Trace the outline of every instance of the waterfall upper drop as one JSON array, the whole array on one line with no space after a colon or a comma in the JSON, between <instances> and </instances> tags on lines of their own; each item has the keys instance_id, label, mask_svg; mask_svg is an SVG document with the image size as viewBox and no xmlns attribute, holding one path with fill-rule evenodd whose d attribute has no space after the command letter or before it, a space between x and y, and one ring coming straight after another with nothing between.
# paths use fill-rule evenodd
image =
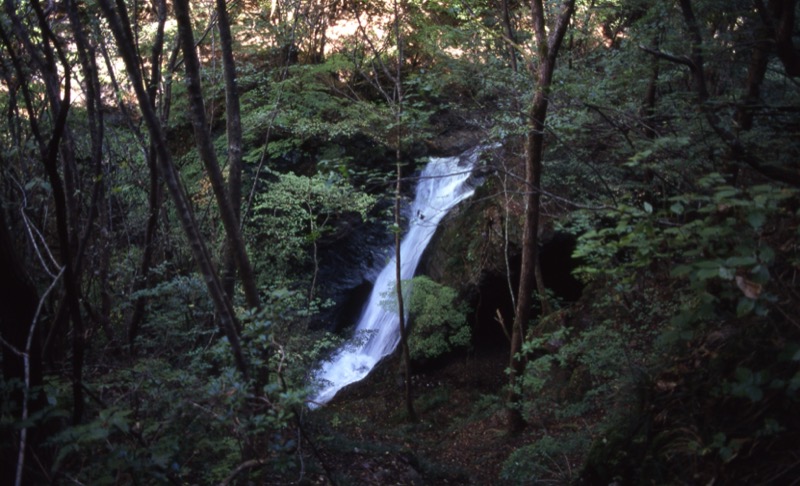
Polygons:
<instances>
[{"instance_id":1,"label":"waterfall upper drop","mask_svg":"<svg viewBox=\"0 0 800 486\"><path fill-rule=\"evenodd\" d=\"M398 314L382 303L395 284L396 278L395 260L393 256L376 279L372 292L355 329L355 337L332 356L330 360L323 362L314 375L315 381L322 385L310 402L312 407L327 403L342 387L365 378L379 360L394 351L400 339ZM472 195L475 189L470 177L480 155L480 148L475 148L457 157L432 158L421 173L416 189L416 196L411 208L409 228L401 243L401 278L405 280L413 277L419 262L439 223L448 212L460 202Z\"/></svg>"}]
</instances>

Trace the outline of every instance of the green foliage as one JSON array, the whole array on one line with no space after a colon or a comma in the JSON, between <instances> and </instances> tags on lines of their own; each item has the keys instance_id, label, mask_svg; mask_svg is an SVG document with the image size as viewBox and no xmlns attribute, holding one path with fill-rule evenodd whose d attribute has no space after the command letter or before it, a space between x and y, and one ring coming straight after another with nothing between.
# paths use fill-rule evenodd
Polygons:
<instances>
[{"instance_id":1,"label":"green foliage","mask_svg":"<svg viewBox=\"0 0 800 486\"><path fill-rule=\"evenodd\" d=\"M182 352L190 350L199 344L205 342L216 333L216 328L213 324L213 310L207 296L205 285L199 275L194 274L170 276L170 272L166 264L152 269L154 279L165 278L152 286L130 294L130 299L122 302L114 312L119 318L120 324L124 324L124 316L130 312L136 299L146 298L146 310L150 318L142 324L142 332L137 341L139 352L145 355L164 352L164 343L170 343L173 352L169 353L176 364L184 357Z\"/></svg>"},{"instance_id":2,"label":"green foliage","mask_svg":"<svg viewBox=\"0 0 800 486\"><path fill-rule=\"evenodd\" d=\"M470 418L477 420L481 420L496 414L505 409L506 405L499 395L491 394L483 394L473 402Z\"/></svg>"},{"instance_id":3,"label":"green foliage","mask_svg":"<svg viewBox=\"0 0 800 486\"><path fill-rule=\"evenodd\" d=\"M348 57L341 55L333 55L321 64L298 66L292 68L287 79L274 84L273 92L280 94L281 103L286 105L269 119L278 129L289 132L300 143L311 139L326 140L345 139L356 134L369 133L378 141L385 135L379 130L392 116L385 106L369 102L358 102L338 95L334 92L339 77L346 78L357 75L357 68ZM261 119L272 108L272 104L253 106L254 110L250 116L255 117L253 121ZM258 127L264 123L256 123L253 129Z\"/></svg>"},{"instance_id":4,"label":"green foliage","mask_svg":"<svg viewBox=\"0 0 800 486\"><path fill-rule=\"evenodd\" d=\"M590 474L605 474L609 471L634 471L638 478L689 478L675 462L697 461L705 471L717 468L735 476L736 468L751 468L741 458L744 448L762 434L771 434L770 442L776 444L788 440L782 431L789 419L780 401L793 401L795 368L786 366L797 338L792 326L781 318L780 300L787 297L785 281L776 270L797 258L797 247L786 243L795 237L797 190L770 184L731 185L723 176L714 173L697 179L689 191L647 200L604 215L606 223L583 234L576 253L587 263L581 273L590 283L612 285L621 298L613 307L627 309L623 314L642 316L657 337L649 353L655 358L646 363L635 387L648 390L636 410L642 410L626 419L617 416L611 423L609 437L617 437L608 447L623 450L614 457L600 452L604 446L596 442L588 470ZM624 424L628 420L655 420L650 414L671 417L646 436ZM648 302L643 314L630 304ZM700 409L691 416L682 411L696 405ZM734 413L729 406L722 403L741 403ZM648 297L645 290L648 286L657 292ZM668 393L681 397L674 400L664 397Z\"/></svg>"},{"instance_id":5,"label":"green foliage","mask_svg":"<svg viewBox=\"0 0 800 486\"><path fill-rule=\"evenodd\" d=\"M579 431L557 436L546 435L530 444L517 449L505 461L500 476L505 484L516 485L573 484L578 478L580 470L577 466L583 452L589 444L589 437L585 431Z\"/></svg>"},{"instance_id":6,"label":"green foliage","mask_svg":"<svg viewBox=\"0 0 800 486\"><path fill-rule=\"evenodd\" d=\"M466 320L466 310L463 305L459 303L457 294L454 289L441 285L424 276L413 278L411 282L412 289L409 301L409 310L411 322L413 329L409 339L410 355L412 359L426 358L433 358L459 348L469 346L471 338L470 328Z\"/></svg>"},{"instance_id":7,"label":"green foliage","mask_svg":"<svg viewBox=\"0 0 800 486\"><path fill-rule=\"evenodd\" d=\"M343 344L343 338L324 331L312 331L307 327L308 319L325 306L316 299L311 302L301 292L282 289L269 292L265 301L264 310L258 315L245 316L245 326L241 338L248 343L248 358L255 369L263 369L265 374L279 371L281 383L293 389L306 389L309 385L309 371L313 368L324 358Z\"/></svg>"},{"instance_id":8,"label":"green foliage","mask_svg":"<svg viewBox=\"0 0 800 486\"><path fill-rule=\"evenodd\" d=\"M297 175L293 173L272 175L276 179L257 195L254 210L255 231L253 236L257 245L270 248L269 252L261 253L273 283L276 276L292 275L291 270L308 263L311 258L309 250L323 237L334 230L337 223L345 222L348 217L356 217L366 220L376 198L354 188L336 172L320 173L310 176Z\"/></svg>"},{"instance_id":9,"label":"green foliage","mask_svg":"<svg viewBox=\"0 0 800 486\"><path fill-rule=\"evenodd\" d=\"M28 430L27 440L29 445L34 440L37 429L58 427L71 416L69 412L57 406L54 400L54 388L49 382L41 387L34 387L28 390L29 410L27 418L22 421L22 402L24 394L24 384L17 379L7 380L0 374L0 454L3 454L5 460L16 462L21 438L21 434L24 429ZM42 403L42 396L44 407L32 412L31 407L34 403Z\"/></svg>"},{"instance_id":10,"label":"green foliage","mask_svg":"<svg viewBox=\"0 0 800 486\"><path fill-rule=\"evenodd\" d=\"M409 324L412 330L409 336L409 351L411 359L431 359L470 345L471 337L470 327L466 319L466 309L459 301L457 293L454 289L437 283L426 276L419 276L403 283L403 290L406 307L409 313ZM397 306L396 290L390 290L384 297L382 304L396 312Z\"/></svg>"},{"instance_id":11,"label":"green foliage","mask_svg":"<svg viewBox=\"0 0 800 486\"><path fill-rule=\"evenodd\" d=\"M544 180L546 221L582 233L577 251L588 298L539 324L523 351L528 366L519 382L525 416L539 420L552 431L580 417L607 421L586 426L586 434L548 436L513 453L501 474L507 483L571 482L589 434L606 427L593 447L594 465L605 463L610 476L584 483L755 483L796 478L796 412L800 382L797 290L799 195L768 169L796 174L800 152L797 115L800 92L778 56L756 1L692 0L701 32L708 99L700 100L685 62L694 49L679 3L632 0L593 2L580 0L554 78L546 131L548 152ZM64 420L72 404L67 377L75 370L68 342L77 329L49 326L65 292L58 287L42 302L42 329L49 334L47 409L17 424L19 381L0 381L0 427L9 438L28 425L55 424L53 481L81 483L217 484L246 460L257 458L268 473L254 471L241 481L264 482L296 467L294 413L302 406L307 369L339 341L307 330L308 318L329 303L313 298L316 267L316 248L367 219L380 194L367 195L361 184L385 171L383 154L399 142L416 152L435 127L444 138L459 137L463 127L504 143L503 169L519 178L534 59L522 59L518 73L511 71L501 9L491 2L408 2L401 20L405 59L398 60L392 12L377 4L241 2L230 5L242 99L245 161L253 168L264 163L251 220L244 221L266 305L263 314L244 316L241 336L255 380L245 383L237 374L180 231L174 231L174 210L165 198L153 248L156 267L147 275L136 275L143 252L148 200L147 141L122 75L119 93L103 68L105 135L101 175L91 167L88 104L72 102L59 167L68 191L70 240L83 261L79 288L86 343L84 384L91 393L85 421L69 427ZM45 45L75 46L74 34L60 16L47 15L55 37L45 42L35 13L22 4L1 15L4 29L31 40L2 46L3 60L14 50L23 62L20 72L9 62L0 79L3 210L7 212L16 250L40 293L49 287L66 250L55 238L53 188L42 168L35 130L46 147L55 118L45 82L67 71L42 68ZM426 360L469 344L469 329L454 290L417 278L408 301L412 357ZM205 175L190 144L186 90L176 69L167 70L154 100L170 133L169 145L209 241L222 241ZM223 95L214 29L201 40L206 106L218 153L224 156ZM90 45L104 43L111 65L119 65L115 44L90 2L83 6ZM124 355L120 343L135 300L147 300L135 357ZM156 21L153 9L130 11L141 56L154 46ZM523 55L531 49L528 6L511 2L510 21ZM380 63L401 67L404 97L402 127L397 127L393 80ZM459 240L468 256L458 266L482 266L480 229ZM351 7L363 9L364 30L340 38L327 28L354 17ZM751 85L756 48L768 40L765 78ZM422 397L431 411L453 396L446 387ZM487 396L474 405L483 414L499 411L498 397ZM209 23L211 9L199 8L192 19L199 30ZM73 102L87 85L76 67ZM510 197L509 222L521 214L518 198ZM166 46L174 44L175 23L167 21ZM593 209L564 215L572 206L567 201ZM11 454L15 445L4 437L2 453ZM462 271L476 282L483 268ZM65 49L71 65L77 66L77 51ZM147 279L144 289L132 291L138 278ZM559 2L544 2L551 15ZM727 130L738 145L719 135Z\"/></svg>"},{"instance_id":12,"label":"green foliage","mask_svg":"<svg viewBox=\"0 0 800 486\"><path fill-rule=\"evenodd\" d=\"M451 400L450 392L446 386L437 386L423 394L415 401L415 408L421 412L432 411L449 405Z\"/></svg>"},{"instance_id":13,"label":"green foliage","mask_svg":"<svg viewBox=\"0 0 800 486\"><path fill-rule=\"evenodd\" d=\"M163 358L141 359L130 369L120 369L107 374L94 392L106 405L94 410L90 421L65 429L49 441L58 451L55 468L84 483L99 484L116 484L122 476L154 484L164 484L176 482L219 483L249 456L256 455L273 474L296 469L294 458L290 453L297 447L292 429L294 415L304 404L305 390L296 378L298 368L301 376L316 356L292 352L285 347L276 347L271 337L271 325L263 317L249 321L241 339L257 382L244 382L234 364L227 340L219 339L205 349L197 348L186 355L191 359L176 365ZM296 379L283 381L277 372Z\"/></svg>"},{"instance_id":14,"label":"green foliage","mask_svg":"<svg viewBox=\"0 0 800 486\"><path fill-rule=\"evenodd\" d=\"M672 318L672 326L680 335L694 321L706 319L714 312L742 317L752 313L764 316L767 305L776 298L765 289L770 280L769 266L773 266L776 252L763 237L766 226L789 216L785 203L798 195L796 191L788 188L778 189L771 185L757 185L743 190L727 185L721 176L713 174L700 180L696 192L671 197L666 202L669 206L657 211L646 201L640 208L628 207L620 209L616 226L589 231L581 237L575 255L592 264L583 267L580 272L589 280L600 274L611 275L624 286L633 285L640 269L656 269L663 265L669 265L669 273L684 296L682 310Z\"/></svg>"},{"instance_id":15,"label":"green foliage","mask_svg":"<svg viewBox=\"0 0 800 486\"><path fill-rule=\"evenodd\" d=\"M364 52L358 49L356 54L334 53L324 59L321 63L291 66L280 79L272 79L268 73L258 70L247 73L244 82L255 86L242 95L243 139L248 148L243 155L246 163L257 164L265 158L295 161L300 157L315 157L318 151L332 153L346 149L350 140L368 140L371 146L396 146L395 109L372 85L364 80L373 75L365 65ZM404 144L427 138L428 120L432 113L426 101L435 81L435 76L415 74L406 81L402 121L404 132ZM336 166L344 162L360 164L359 160L351 161L352 156L369 158L369 154L357 153L344 156L338 155L333 161ZM264 133L272 134L265 148ZM384 87L389 93L393 87Z\"/></svg>"},{"instance_id":16,"label":"green foliage","mask_svg":"<svg viewBox=\"0 0 800 486\"><path fill-rule=\"evenodd\" d=\"M646 326L641 325L634 329L620 322L610 319L594 321L587 328L573 329L563 327L524 342L521 354L529 357L523 374L518 381L519 392L526 398L521 407L526 416L535 417L539 420L570 420L593 413L611 411L624 400L623 396L633 390L635 384L649 364L646 343L651 332Z\"/></svg>"}]
</instances>

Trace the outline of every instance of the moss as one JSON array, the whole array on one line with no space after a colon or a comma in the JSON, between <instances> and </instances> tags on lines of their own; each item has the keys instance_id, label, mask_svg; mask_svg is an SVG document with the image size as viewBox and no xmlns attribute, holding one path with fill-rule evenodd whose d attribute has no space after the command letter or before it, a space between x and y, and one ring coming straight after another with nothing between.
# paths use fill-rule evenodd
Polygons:
<instances>
[{"instance_id":1,"label":"moss","mask_svg":"<svg viewBox=\"0 0 800 486\"><path fill-rule=\"evenodd\" d=\"M421 272L442 284L456 289L460 295L468 295L476 290L483 276L488 273L506 274L505 264L502 211L488 196L497 189L492 181L488 181L478 189L472 199L455 209L440 223L439 228L430 243L420 266ZM516 244L512 243L510 249L512 253L516 253ZM511 233L519 233L515 228Z\"/></svg>"}]
</instances>

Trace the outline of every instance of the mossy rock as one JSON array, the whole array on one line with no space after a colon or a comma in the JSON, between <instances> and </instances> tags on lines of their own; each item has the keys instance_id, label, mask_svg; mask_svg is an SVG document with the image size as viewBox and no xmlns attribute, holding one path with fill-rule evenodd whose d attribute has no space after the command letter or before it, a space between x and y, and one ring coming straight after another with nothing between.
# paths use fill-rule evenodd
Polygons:
<instances>
[{"instance_id":1,"label":"mossy rock","mask_svg":"<svg viewBox=\"0 0 800 486\"><path fill-rule=\"evenodd\" d=\"M478 188L474 196L450 212L440 224L420 264L420 272L431 277L434 281L456 289L462 295L468 295L476 290L483 276L488 273L504 274L506 270L505 265L503 226L503 210L488 196L496 189L491 181ZM510 252L514 254L519 253L512 237L520 231L516 222L511 220L510 235Z\"/></svg>"}]
</instances>

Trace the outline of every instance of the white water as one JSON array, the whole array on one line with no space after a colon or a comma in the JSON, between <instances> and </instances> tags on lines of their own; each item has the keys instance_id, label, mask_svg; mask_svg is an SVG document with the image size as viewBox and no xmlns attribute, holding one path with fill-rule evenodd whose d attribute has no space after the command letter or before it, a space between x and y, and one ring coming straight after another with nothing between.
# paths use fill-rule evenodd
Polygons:
<instances>
[{"instance_id":1,"label":"white water","mask_svg":"<svg viewBox=\"0 0 800 486\"><path fill-rule=\"evenodd\" d=\"M354 339L344 345L330 360L323 363L314 375L315 381L322 385L310 402L313 408L329 401L341 388L364 378L380 359L392 352L400 341L398 313L382 303L395 288L396 274L395 258L393 256L376 279L373 290L356 327ZM467 182L481 150L475 149L459 157L441 158L432 158L421 174L416 190L416 196L411 208L409 228L401 243L401 278L405 280L413 277L421 257L442 218L456 205L473 194L475 189Z\"/></svg>"}]
</instances>

